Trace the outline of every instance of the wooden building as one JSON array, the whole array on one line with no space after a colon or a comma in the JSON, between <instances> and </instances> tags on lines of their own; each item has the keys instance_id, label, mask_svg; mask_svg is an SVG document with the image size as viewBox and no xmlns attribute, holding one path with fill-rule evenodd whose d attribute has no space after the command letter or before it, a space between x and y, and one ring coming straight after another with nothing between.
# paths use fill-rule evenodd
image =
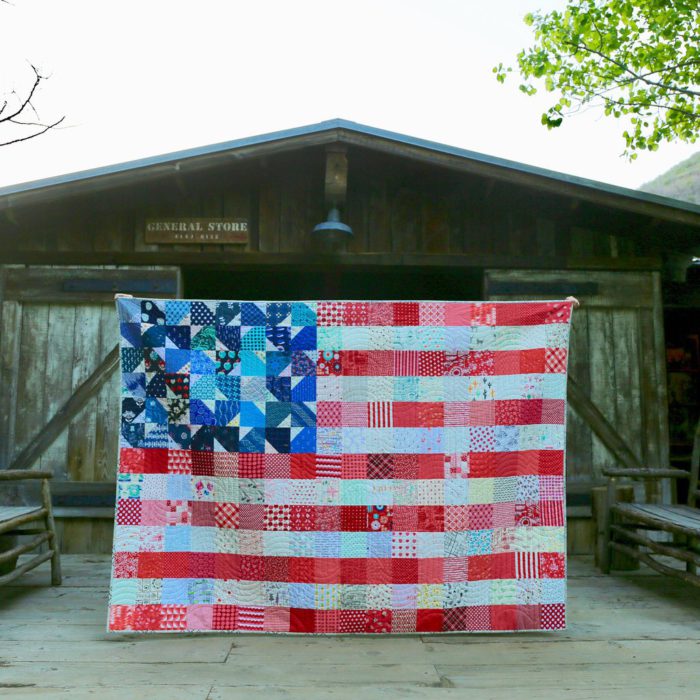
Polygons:
<instances>
[{"instance_id":1,"label":"wooden building","mask_svg":"<svg viewBox=\"0 0 700 700\"><path fill-rule=\"evenodd\" d=\"M191 298L502 299L578 297L583 304L575 314L571 344L567 464L571 551L591 549L590 495L604 465L669 464L670 455L665 332L692 339L700 324L698 293L686 270L700 250L700 207L338 120L0 189L0 381L3 388L0 416L0 468L41 466L55 472L54 502L63 529L63 552L110 552L119 417L114 292ZM334 246L312 232L335 205L354 234Z\"/></svg>"}]
</instances>

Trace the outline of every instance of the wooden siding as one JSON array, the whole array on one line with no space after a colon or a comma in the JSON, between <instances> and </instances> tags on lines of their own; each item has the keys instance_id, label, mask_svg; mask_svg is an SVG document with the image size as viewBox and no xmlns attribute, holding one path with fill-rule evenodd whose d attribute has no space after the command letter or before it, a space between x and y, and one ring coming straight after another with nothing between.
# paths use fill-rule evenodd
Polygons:
<instances>
[{"instance_id":1,"label":"wooden siding","mask_svg":"<svg viewBox=\"0 0 700 700\"><path fill-rule=\"evenodd\" d=\"M194 174L165 176L140 187L123 186L115 190L75 196L34 208L4 210L0 215L0 241L11 244L0 250L0 261L17 262L19 253L56 253L76 259L90 255L246 252L250 253L307 253L315 249L310 230L326 217L323 192L324 150L311 148ZM512 257L512 264L534 258L559 260L584 259L623 268L631 258L657 255L662 249L645 233L652 224L645 218L470 174L450 171L355 147L348 152L349 167L347 201L341 213L356 234L341 254L448 255L468 260L496 255ZM249 219L251 234L248 244L206 245L145 244L143 234L144 220L166 216L241 216Z\"/></svg>"},{"instance_id":2,"label":"wooden siding","mask_svg":"<svg viewBox=\"0 0 700 700\"><path fill-rule=\"evenodd\" d=\"M4 301L0 334L0 372L9 390L5 392L3 409L0 413L0 443L3 447L2 463L7 466L30 442L118 342L118 327L113 299L102 303L78 303L68 295L68 302L63 302L57 293L57 303L31 300L33 290L26 290L29 301ZM114 482L118 452L119 398L118 372L114 372L33 466L53 472L56 482ZM107 520L68 519L59 521L59 537L66 552L110 551L112 524ZM33 268L32 278L52 281L62 274L69 278L76 271L56 268ZM44 282L36 285L40 289L46 286Z\"/></svg>"},{"instance_id":3,"label":"wooden siding","mask_svg":"<svg viewBox=\"0 0 700 700\"><path fill-rule=\"evenodd\" d=\"M651 466L668 466L669 451L666 385L663 350L663 328L659 274L651 272L566 272L491 270L486 272L486 293L490 299L542 299L536 287L555 284L576 291L576 287L591 290L588 294L577 294L582 306L574 311L570 342L569 371L571 376L594 403L641 463ZM602 481L601 468L616 465L616 460L570 405L567 416L567 483L575 489L585 490ZM489 287L506 291L509 284L520 291L516 294L489 293ZM527 284L532 285L531 294L521 293Z\"/></svg>"}]
</instances>

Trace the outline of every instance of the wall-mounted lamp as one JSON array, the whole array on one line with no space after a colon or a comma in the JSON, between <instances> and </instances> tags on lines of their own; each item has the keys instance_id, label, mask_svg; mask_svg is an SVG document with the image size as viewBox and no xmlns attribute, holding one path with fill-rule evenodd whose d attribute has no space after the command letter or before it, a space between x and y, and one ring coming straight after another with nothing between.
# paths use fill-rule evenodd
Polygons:
<instances>
[{"instance_id":1,"label":"wall-mounted lamp","mask_svg":"<svg viewBox=\"0 0 700 700\"><path fill-rule=\"evenodd\" d=\"M337 243L351 238L353 234L351 227L341 221L339 210L335 206L328 212L327 220L316 225L313 230L313 235L331 243Z\"/></svg>"}]
</instances>

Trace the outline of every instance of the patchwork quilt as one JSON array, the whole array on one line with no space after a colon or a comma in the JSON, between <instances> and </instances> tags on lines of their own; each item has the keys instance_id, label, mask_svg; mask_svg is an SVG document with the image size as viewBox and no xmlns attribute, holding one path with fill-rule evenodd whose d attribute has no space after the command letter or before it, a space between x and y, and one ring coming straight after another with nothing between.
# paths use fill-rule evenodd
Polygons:
<instances>
[{"instance_id":1,"label":"patchwork quilt","mask_svg":"<svg viewBox=\"0 0 700 700\"><path fill-rule=\"evenodd\" d=\"M340 301L232 301L119 298L117 304L121 336L121 415L116 517L108 628L113 631L222 631L289 633L424 633L563 629L565 625L566 549L564 477L567 351L572 302Z\"/></svg>"}]
</instances>

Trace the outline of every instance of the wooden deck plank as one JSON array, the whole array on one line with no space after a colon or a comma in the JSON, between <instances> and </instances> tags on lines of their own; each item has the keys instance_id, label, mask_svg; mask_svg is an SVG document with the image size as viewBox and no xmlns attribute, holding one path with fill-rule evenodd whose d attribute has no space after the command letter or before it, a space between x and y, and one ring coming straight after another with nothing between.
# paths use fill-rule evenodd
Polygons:
<instances>
[{"instance_id":1,"label":"wooden deck plank","mask_svg":"<svg viewBox=\"0 0 700 700\"><path fill-rule=\"evenodd\" d=\"M122 698L137 687L149 687L149 697L196 700L258 696L269 698L357 698L357 687L367 688L378 698L462 698L467 687L496 700L512 698L517 689L536 691L539 698L638 698L641 693L662 699L681 694L700 680L700 597L695 589L646 569L603 577L592 566L589 556L569 559L568 630L549 632L381 636L315 636L238 634L184 635L160 634L135 635L111 634L105 631L109 556L67 555L63 557L66 585L47 587L48 573L38 570L0 591L0 695L21 698Z\"/></svg>"},{"instance_id":2,"label":"wooden deck plank","mask_svg":"<svg viewBox=\"0 0 700 700\"><path fill-rule=\"evenodd\" d=\"M144 637L136 640L110 640L107 636L104 641L24 641L21 645L14 641L0 641L0 658L5 662L24 662L83 663L87 664L108 662L117 664L128 663L221 663L225 661L230 652L233 643L231 638L217 637L198 638L194 644L192 639L173 637L155 640Z\"/></svg>"},{"instance_id":3,"label":"wooden deck plank","mask_svg":"<svg viewBox=\"0 0 700 700\"><path fill-rule=\"evenodd\" d=\"M67 663L55 664L43 662L9 662L0 668L0 684L27 682L28 677L39 686L62 687L69 679L71 687L120 685L124 688L151 688L155 686L218 684L230 686L244 686L296 684L309 687L340 686L366 686L395 683L421 685L436 685L440 682L433 664L395 664L357 663L354 659L340 664L291 664L283 659L275 659L266 664L252 663L243 664L151 663L111 664L107 663Z\"/></svg>"},{"instance_id":4,"label":"wooden deck plank","mask_svg":"<svg viewBox=\"0 0 700 700\"><path fill-rule=\"evenodd\" d=\"M279 686L256 686L252 696L250 687L219 686L191 686L156 686L148 689L148 700L248 700L252 697L259 697L268 700L320 700L358 700L357 688L349 687L314 688L312 697L307 687L283 685ZM12 699L25 700L124 700L124 692L119 688L107 688L103 686L94 686L79 688L43 687L39 688L28 686L20 688L12 688ZM464 689L458 688L410 686L404 684L372 685L372 697L381 700L395 700L399 698L410 700L465 700ZM608 700L640 700L639 690L614 689L609 691L601 690L594 695L589 690L573 690L559 689L538 691L537 696L539 700ZM685 686L673 685L666 688L654 690L654 697L664 700L677 697L688 691ZM488 700L513 700L513 689L489 689Z\"/></svg>"},{"instance_id":5,"label":"wooden deck plank","mask_svg":"<svg viewBox=\"0 0 700 700\"><path fill-rule=\"evenodd\" d=\"M106 688L105 686L97 686L85 687L77 689L73 687L41 687L33 686L29 683L22 687L17 686L5 687L0 682L0 694L5 693L4 697L22 700L124 700L125 694L121 687ZM209 700L212 688L208 685L200 686L176 686L172 685L155 690L149 689L148 696L149 700ZM236 697L229 693L226 697Z\"/></svg>"},{"instance_id":6,"label":"wooden deck plank","mask_svg":"<svg viewBox=\"0 0 700 700\"><path fill-rule=\"evenodd\" d=\"M670 684L689 687L700 683L700 665L696 662L648 663L637 663L631 668L629 664L607 664L602 669L600 665L579 662L559 665L548 665L543 658L539 664L527 666L511 666L507 663L500 666L496 674L493 666L453 665L436 665L437 670L444 683L463 689L480 689L501 688L505 686L516 687L522 692L539 693L540 689L556 689L560 688L588 690L591 698L597 697L598 690L636 689L643 690L647 697L654 697L655 693L652 688L666 688Z\"/></svg>"}]
</instances>

